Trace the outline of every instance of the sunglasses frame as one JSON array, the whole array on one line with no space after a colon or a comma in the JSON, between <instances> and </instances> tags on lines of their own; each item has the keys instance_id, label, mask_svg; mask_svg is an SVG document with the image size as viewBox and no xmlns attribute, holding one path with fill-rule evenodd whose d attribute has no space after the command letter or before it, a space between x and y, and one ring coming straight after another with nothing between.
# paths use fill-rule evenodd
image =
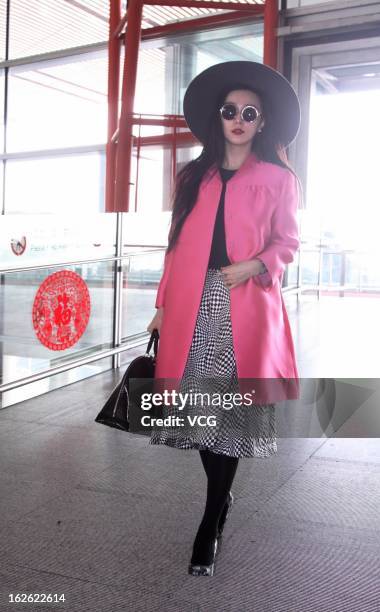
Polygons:
<instances>
[{"instance_id":1,"label":"sunglasses frame","mask_svg":"<svg viewBox=\"0 0 380 612\"><path fill-rule=\"evenodd\" d=\"M251 104L246 104L240 111L240 116L242 120L246 123L253 123L258 120L261 115L262 117L262 114L255 106ZM224 103L219 109L222 119L229 121L233 120L239 112L239 110L236 104L231 102L227 102L229 103ZM256 111L257 115L252 121L247 121L243 116L243 112L248 108L252 108ZM235 113L233 117L229 118L225 118L222 114L225 107L226 106L233 106L235 109Z\"/></svg>"}]
</instances>

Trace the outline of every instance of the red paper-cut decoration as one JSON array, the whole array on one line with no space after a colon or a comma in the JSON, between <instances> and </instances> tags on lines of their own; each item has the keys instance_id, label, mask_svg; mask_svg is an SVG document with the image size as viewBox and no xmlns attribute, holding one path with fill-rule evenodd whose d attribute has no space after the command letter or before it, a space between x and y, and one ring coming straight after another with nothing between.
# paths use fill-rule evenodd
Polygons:
<instances>
[{"instance_id":1,"label":"red paper-cut decoration","mask_svg":"<svg viewBox=\"0 0 380 612\"><path fill-rule=\"evenodd\" d=\"M71 271L63 270L52 274L43 281L38 290L34 300L32 312L33 326L39 340L43 345L52 350L64 350L74 345L84 333L89 320L91 307L89 291L86 284L79 275Z\"/></svg>"}]
</instances>

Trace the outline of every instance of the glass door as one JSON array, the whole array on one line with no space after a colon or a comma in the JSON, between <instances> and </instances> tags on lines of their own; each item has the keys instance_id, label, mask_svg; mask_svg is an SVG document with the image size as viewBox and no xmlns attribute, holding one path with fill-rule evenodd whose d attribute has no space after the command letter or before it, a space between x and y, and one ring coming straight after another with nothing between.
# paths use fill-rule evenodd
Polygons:
<instances>
[{"instance_id":1,"label":"glass door","mask_svg":"<svg viewBox=\"0 0 380 612\"><path fill-rule=\"evenodd\" d=\"M378 112L380 105L380 38L372 38L293 48L292 65L293 82L300 99L303 125L290 153L290 157L303 183L305 203L301 218L301 284L304 292L343 295L380 294L380 279L378 241L378 229L380 221L380 211L378 191L378 143L380 139L380 124Z\"/></svg>"}]
</instances>

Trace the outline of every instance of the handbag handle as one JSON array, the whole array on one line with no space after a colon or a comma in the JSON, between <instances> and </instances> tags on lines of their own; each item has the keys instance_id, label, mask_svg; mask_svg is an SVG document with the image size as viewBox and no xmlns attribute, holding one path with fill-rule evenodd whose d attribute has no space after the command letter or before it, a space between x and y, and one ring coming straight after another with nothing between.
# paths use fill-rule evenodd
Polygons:
<instances>
[{"instance_id":1,"label":"handbag handle","mask_svg":"<svg viewBox=\"0 0 380 612\"><path fill-rule=\"evenodd\" d=\"M149 354L153 343L154 354L154 357L156 357L158 348L158 344L159 334L158 330L155 327L152 332L147 347L146 351L146 355L150 355Z\"/></svg>"}]
</instances>

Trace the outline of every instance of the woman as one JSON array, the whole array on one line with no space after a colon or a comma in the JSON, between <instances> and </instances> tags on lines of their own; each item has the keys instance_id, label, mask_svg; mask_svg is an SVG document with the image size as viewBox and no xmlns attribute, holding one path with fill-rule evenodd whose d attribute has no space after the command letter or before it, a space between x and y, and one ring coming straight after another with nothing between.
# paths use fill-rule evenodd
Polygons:
<instances>
[{"instance_id":1,"label":"woman","mask_svg":"<svg viewBox=\"0 0 380 612\"><path fill-rule=\"evenodd\" d=\"M298 375L290 326L281 292L281 281L286 264L291 262L298 247L297 211L299 200L296 176L279 156L279 151L294 139L299 129L300 111L297 97L289 82L277 71L256 62L237 61L218 64L204 71L190 83L184 98L184 115L190 129L203 145L201 155L182 169L177 178L168 248L156 301L157 312L147 329L158 329L160 337L155 376L168 389L167 380L180 381L179 390L186 399L181 406L174 399L164 409L164 416L171 415L173 422L153 431L149 443L198 450L207 476L207 496L204 514L195 538L188 573L195 575L213 575L218 542L233 502L231 490L239 459L243 457L265 457L277 452L275 424L274 401L298 397ZM199 400L198 391L208 397L207 401ZM183 417L182 424L173 417ZM214 404L215 396L222 400Z\"/></svg>"}]
</instances>

